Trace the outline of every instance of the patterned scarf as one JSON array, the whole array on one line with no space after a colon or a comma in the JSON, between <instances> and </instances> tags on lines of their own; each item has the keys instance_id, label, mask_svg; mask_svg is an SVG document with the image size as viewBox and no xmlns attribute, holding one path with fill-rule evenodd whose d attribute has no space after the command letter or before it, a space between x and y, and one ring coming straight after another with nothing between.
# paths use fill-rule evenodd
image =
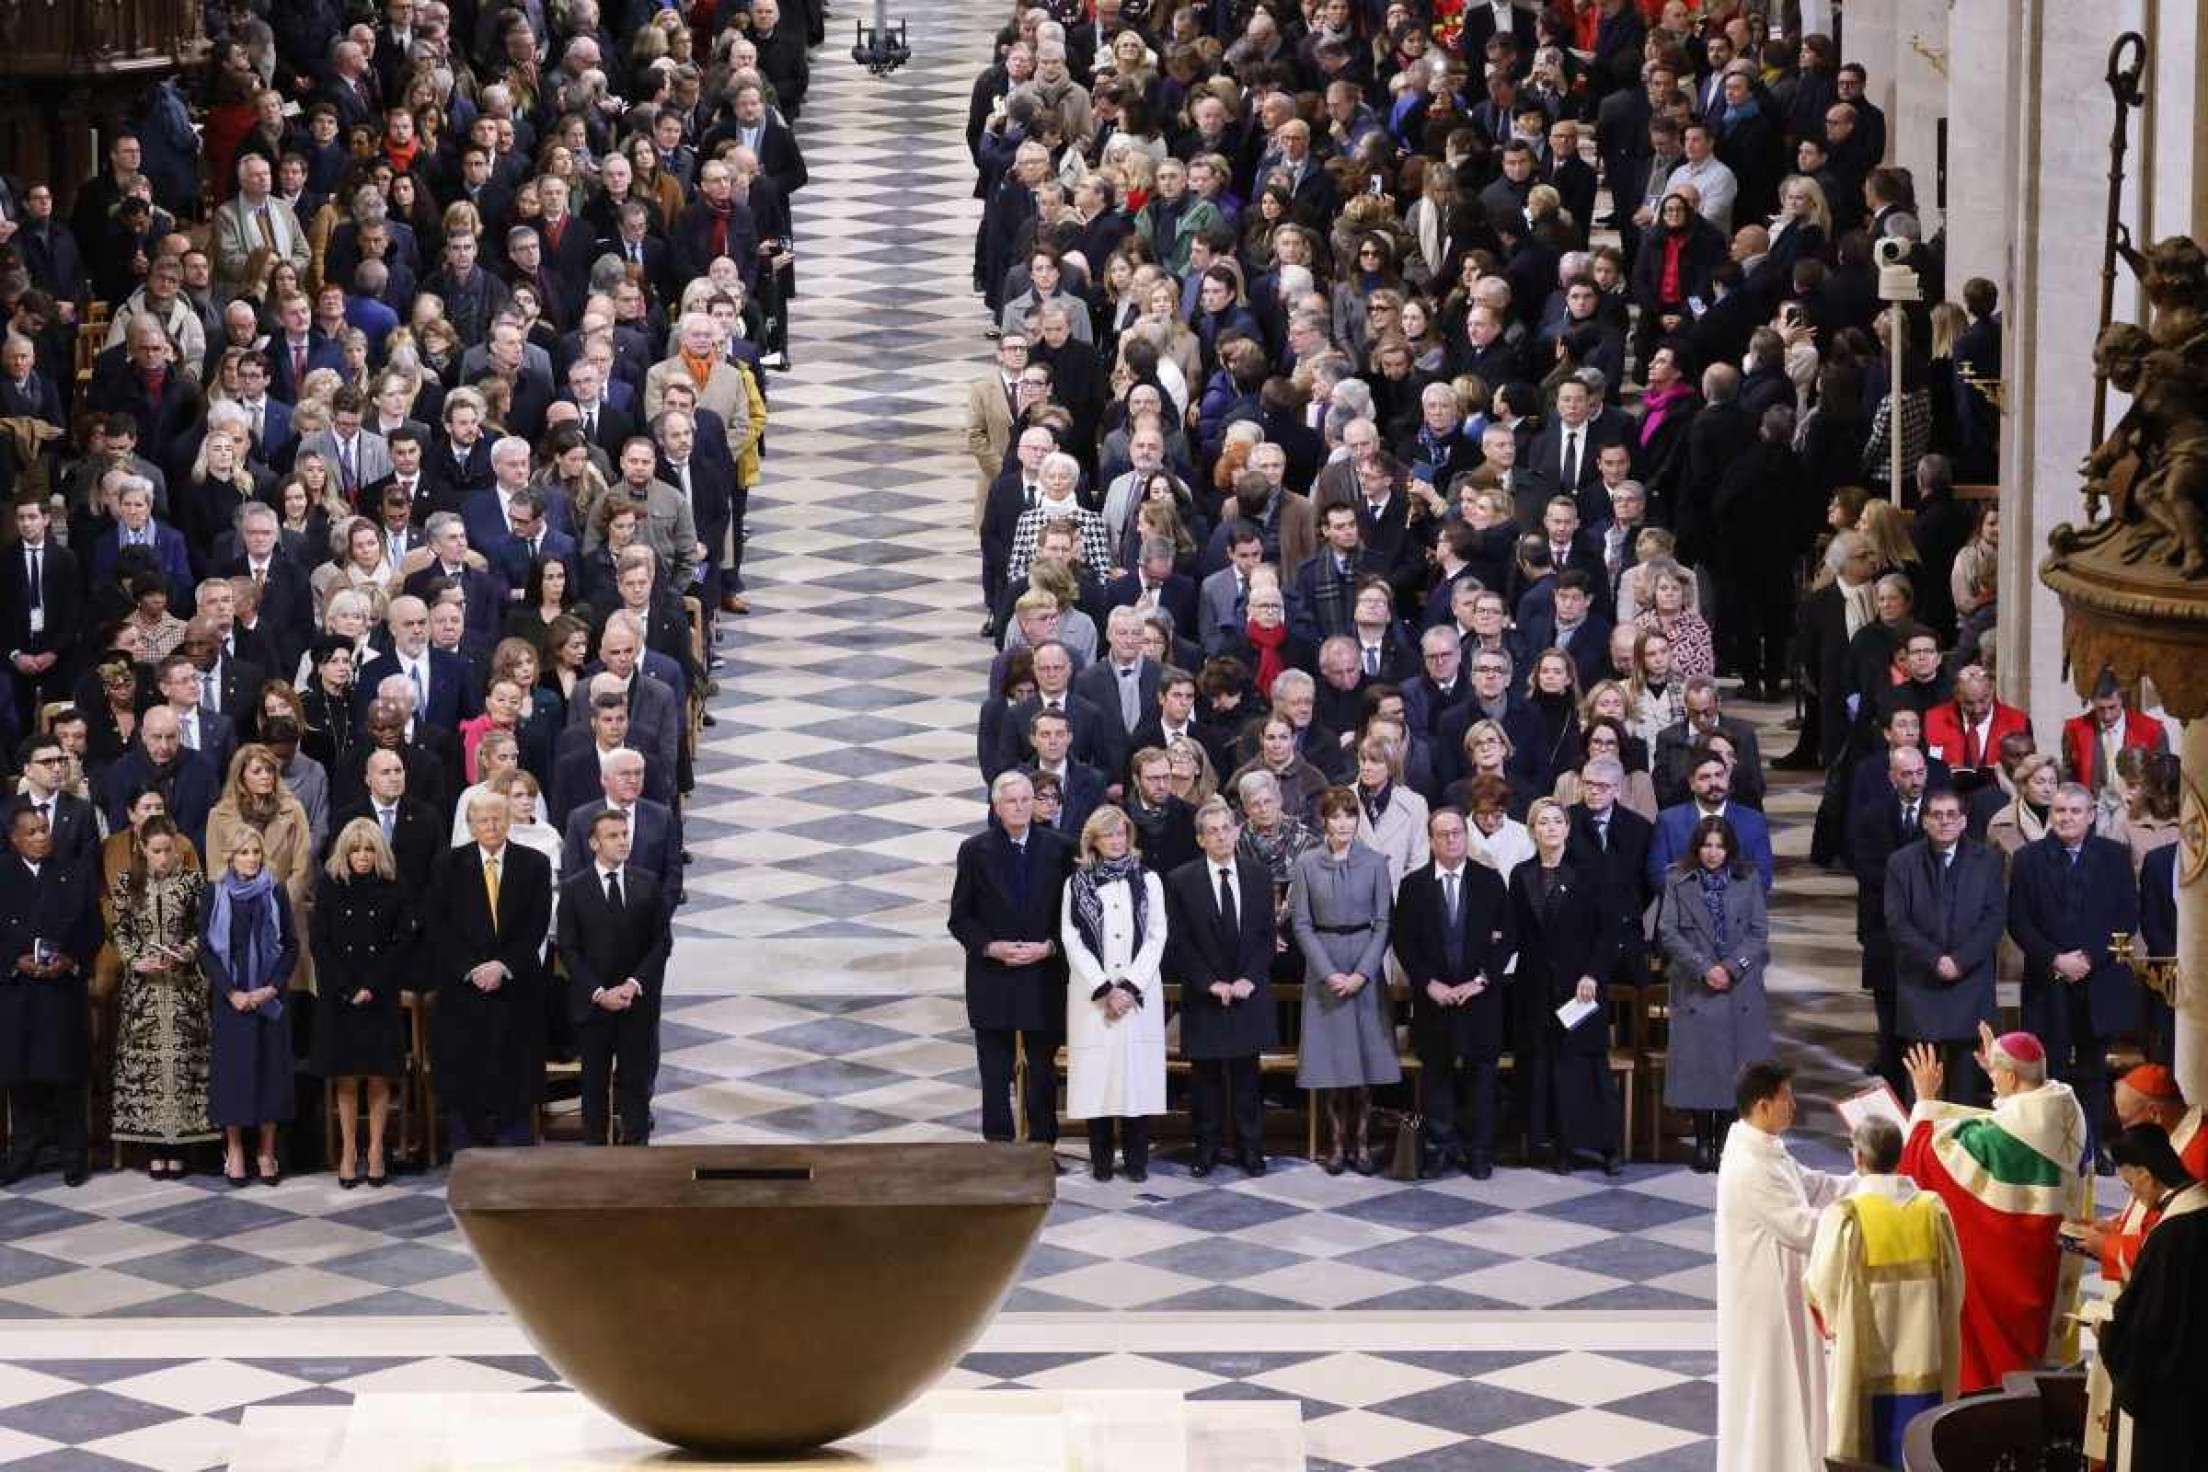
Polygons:
<instances>
[{"instance_id":1,"label":"patterned scarf","mask_svg":"<svg viewBox=\"0 0 2208 1472\"><path fill-rule=\"evenodd\" d=\"M1134 949L1139 951L1143 943L1147 915L1147 891L1140 860L1131 853L1117 860L1098 859L1077 869L1070 880L1076 928L1085 946L1101 961L1103 957L1102 932L1103 907L1101 895L1102 887L1109 883L1123 881L1127 883L1134 924Z\"/></svg>"},{"instance_id":2,"label":"patterned scarf","mask_svg":"<svg viewBox=\"0 0 2208 1472\"><path fill-rule=\"evenodd\" d=\"M1704 905L1710 920L1717 949L1726 950L1730 945L1726 914L1725 898L1731 881L1730 868L1723 868L1713 871L1705 868L1697 871Z\"/></svg>"}]
</instances>

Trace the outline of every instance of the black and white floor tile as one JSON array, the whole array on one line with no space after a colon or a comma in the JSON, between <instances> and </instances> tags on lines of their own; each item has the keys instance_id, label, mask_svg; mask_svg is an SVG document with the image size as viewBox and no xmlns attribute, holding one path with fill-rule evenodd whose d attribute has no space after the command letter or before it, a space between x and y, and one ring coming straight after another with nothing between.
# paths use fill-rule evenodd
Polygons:
<instances>
[{"instance_id":1,"label":"black and white floor tile","mask_svg":"<svg viewBox=\"0 0 2208 1472\"><path fill-rule=\"evenodd\" d=\"M956 844L982 817L971 732L983 685L962 385L988 368L982 316L968 288L976 213L962 132L968 91L1002 11L982 0L956 0L910 18L915 60L885 81L824 50L801 131L814 179L797 204L803 294L794 305L794 371L773 377L767 473L751 501L750 618L727 619L721 686L688 825L695 857L670 986L658 1100L660 1142L971 1139L979 1100L945 910ZM1228 1170L1199 1183L1168 1157L1142 1186L1071 1176L1005 1316L946 1385L1179 1389L1200 1398L1291 1397L1301 1402L1312 1468L1706 1468L1713 1413L1711 1180L1672 1166L1633 1164L1620 1181L1521 1172L1411 1184L1326 1174L1292 1159L1255 1182ZM362 1193L307 1175L267 1192L105 1173L75 1192L46 1176L0 1197L0 1466L14 1470L222 1467L247 1406L340 1404L360 1390L532 1390L555 1382L512 1330L451 1226L437 1174ZM1802 859L1813 792L1781 790L1772 801L1785 859L1774 984L1814 1095L1855 1078L1869 1017L1854 989L1851 891Z\"/></svg>"}]
</instances>

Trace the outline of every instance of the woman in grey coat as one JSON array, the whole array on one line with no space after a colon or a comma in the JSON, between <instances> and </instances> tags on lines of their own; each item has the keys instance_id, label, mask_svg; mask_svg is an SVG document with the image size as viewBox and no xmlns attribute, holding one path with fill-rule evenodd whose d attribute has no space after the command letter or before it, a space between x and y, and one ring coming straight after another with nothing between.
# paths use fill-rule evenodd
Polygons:
<instances>
[{"instance_id":1,"label":"woman in grey coat","mask_svg":"<svg viewBox=\"0 0 2208 1472\"><path fill-rule=\"evenodd\" d=\"M1297 858L1289 901L1292 929L1306 965L1298 1077L1300 1087L1324 1091L1330 1144L1320 1163L1329 1174L1340 1174L1346 1160L1363 1175L1375 1170L1369 1142L1370 1086L1396 1083L1401 1076L1383 969L1389 936L1393 891L1387 858L1355 839L1362 807L1355 791L1331 787L1318 802L1324 842Z\"/></svg>"},{"instance_id":2,"label":"woman in grey coat","mask_svg":"<svg viewBox=\"0 0 2208 1472\"><path fill-rule=\"evenodd\" d=\"M1735 1081L1742 1065L1773 1056L1765 983L1770 941L1764 897L1753 866L1742 862L1734 829L1723 817L1710 816L1697 823L1684 855L1667 877L1660 910L1659 940L1667 965L1670 993L1669 1058L1665 1089L1666 1106L1691 1112L1695 1133L1694 1170L1713 1172L1735 1096Z\"/></svg>"}]
</instances>

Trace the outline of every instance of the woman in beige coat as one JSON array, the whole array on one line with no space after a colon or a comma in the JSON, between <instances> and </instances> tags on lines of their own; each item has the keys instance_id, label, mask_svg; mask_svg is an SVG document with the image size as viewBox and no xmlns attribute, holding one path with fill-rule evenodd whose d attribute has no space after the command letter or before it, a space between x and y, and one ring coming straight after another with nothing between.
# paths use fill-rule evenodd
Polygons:
<instances>
[{"instance_id":1,"label":"woman in beige coat","mask_svg":"<svg viewBox=\"0 0 2208 1472\"><path fill-rule=\"evenodd\" d=\"M264 864L288 896L297 933L305 935L314 884L314 857L309 820L303 805L281 783L281 764L269 747L255 742L242 745L232 758L223 794L208 814L206 853L223 855L233 851L239 831L249 827L261 834ZM302 945L299 962L289 982L290 989L313 990L311 959Z\"/></svg>"}]
</instances>

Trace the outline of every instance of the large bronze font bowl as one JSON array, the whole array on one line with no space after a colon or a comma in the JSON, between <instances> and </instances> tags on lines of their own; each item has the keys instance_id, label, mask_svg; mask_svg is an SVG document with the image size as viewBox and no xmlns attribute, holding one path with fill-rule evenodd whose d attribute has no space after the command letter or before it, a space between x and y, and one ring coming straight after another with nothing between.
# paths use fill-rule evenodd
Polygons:
<instances>
[{"instance_id":1,"label":"large bronze font bowl","mask_svg":"<svg viewBox=\"0 0 2208 1472\"><path fill-rule=\"evenodd\" d=\"M1012 1285L1054 1199L1055 1175L1046 1145L857 1145L462 1151L450 1175L449 1205L479 1261L545 1359L579 1392L631 1428L684 1449L756 1455L824 1446L882 1421L938 1379L977 1338Z\"/></svg>"}]
</instances>

